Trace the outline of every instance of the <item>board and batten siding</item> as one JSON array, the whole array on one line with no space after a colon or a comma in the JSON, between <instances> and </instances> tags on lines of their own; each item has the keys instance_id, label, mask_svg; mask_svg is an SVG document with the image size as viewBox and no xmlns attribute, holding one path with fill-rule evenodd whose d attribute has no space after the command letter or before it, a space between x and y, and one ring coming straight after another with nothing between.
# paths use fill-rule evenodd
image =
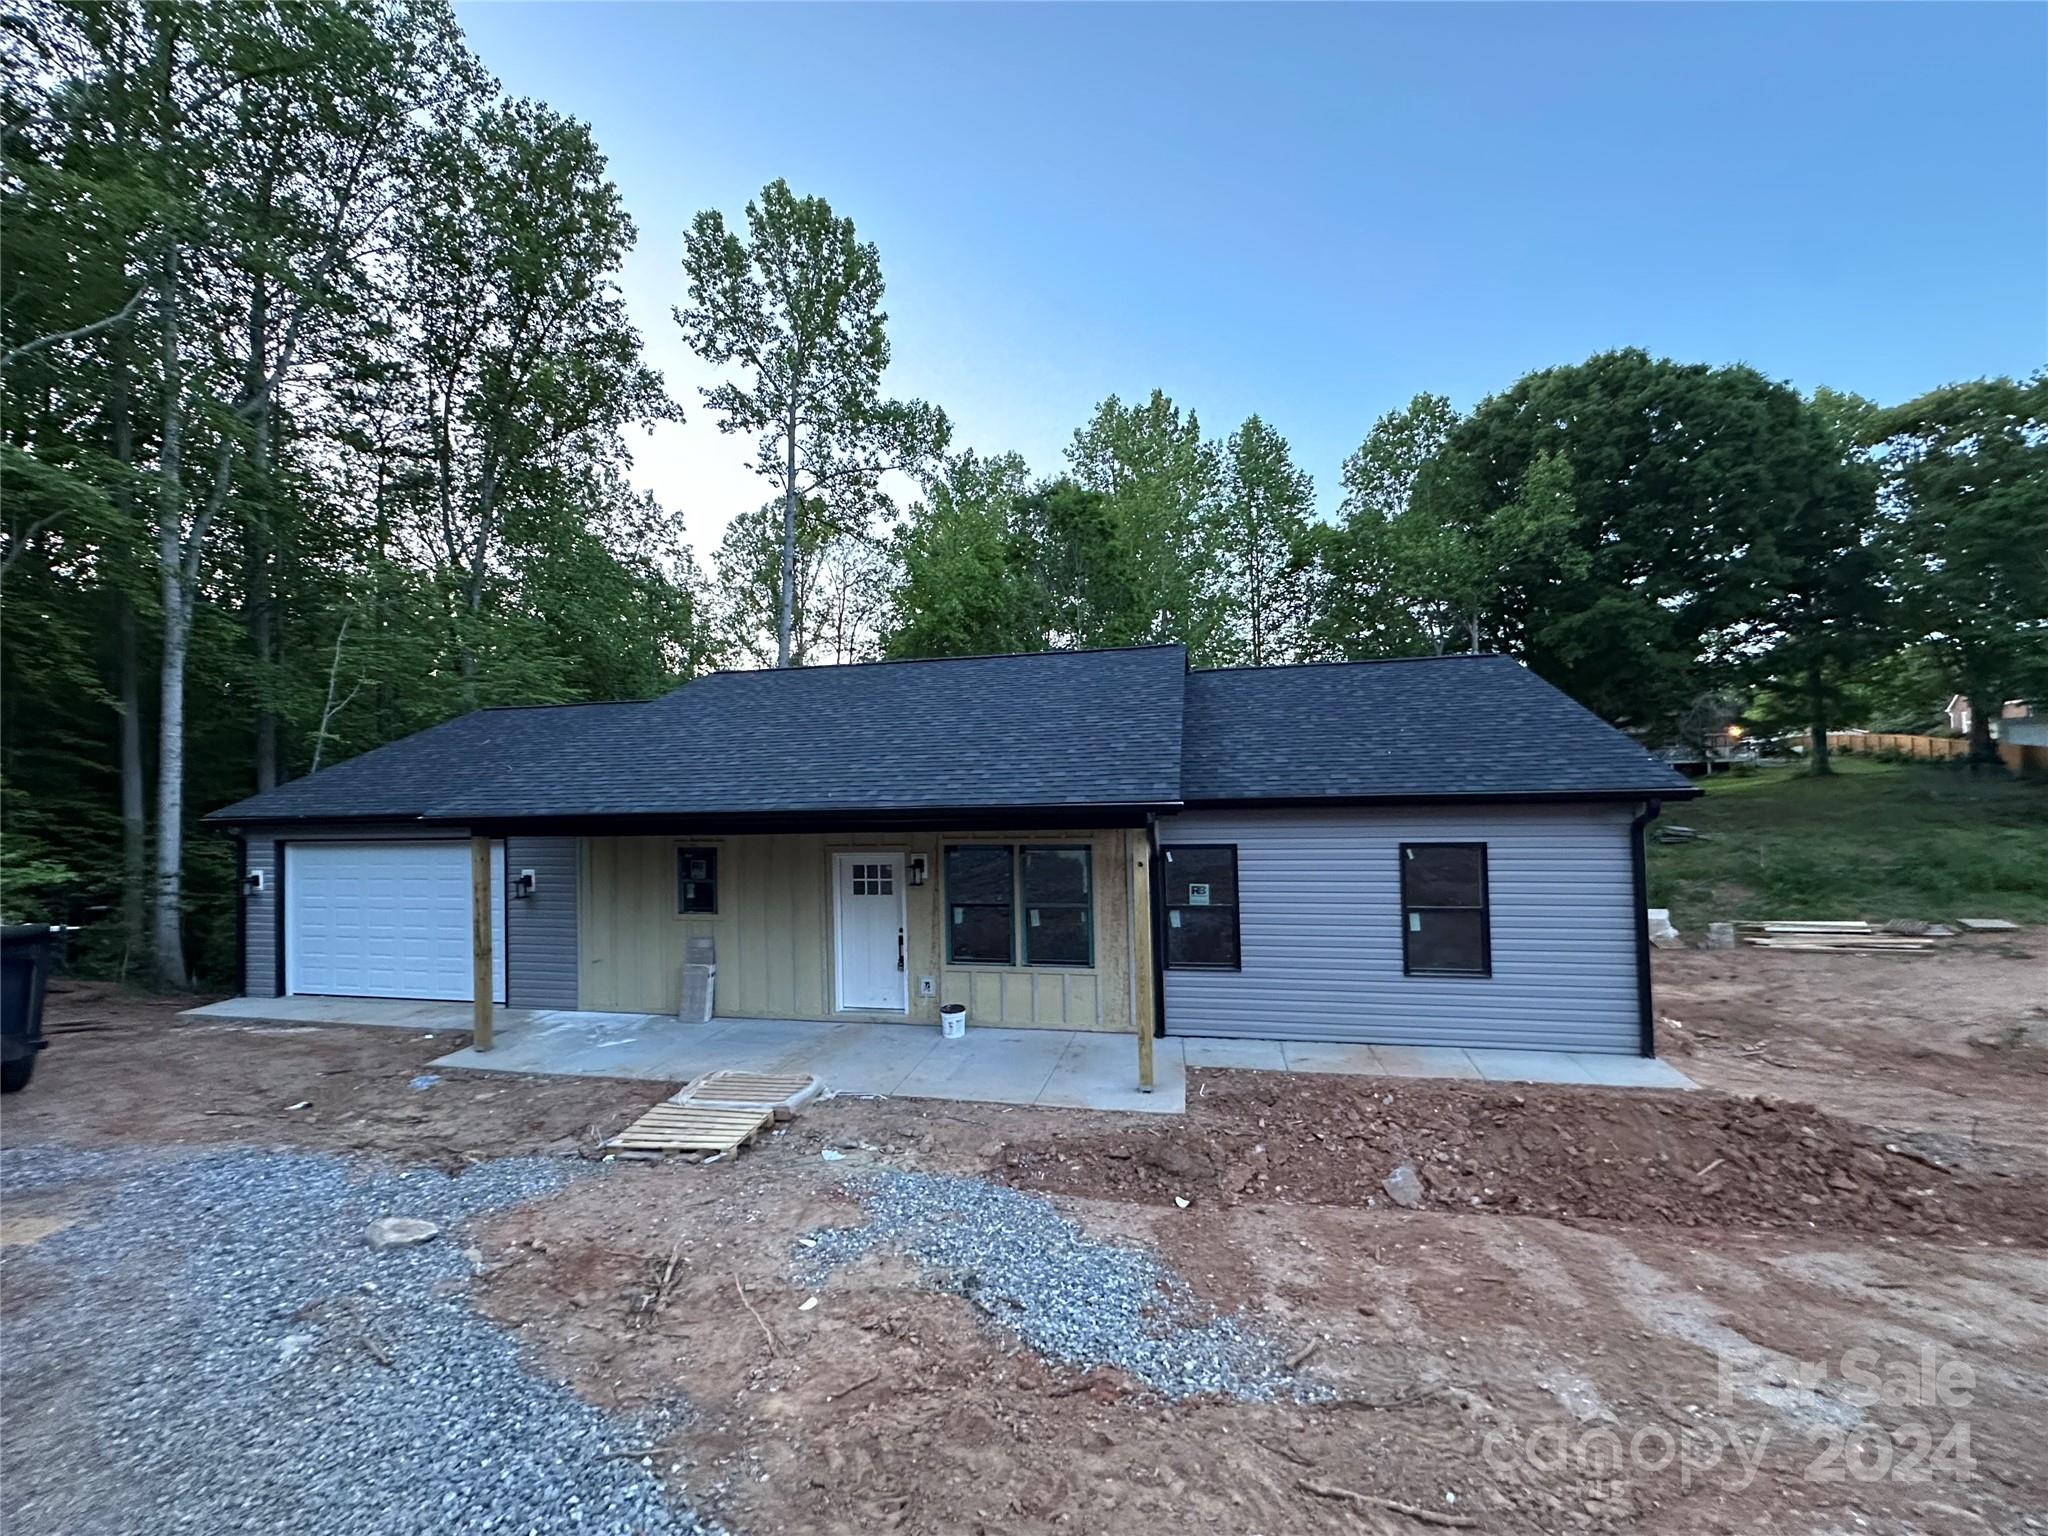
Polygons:
<instances>
[{"instance_id":1,"label":"board and batten siding","mask_svg":"<svg viewBox=\"0 0 2048 1536\"><path fill-rule=\"evenodd\" d=\"M506 903L506 975L508 1006L533 1009L576 1009L579 1005L578 917L579 901L579 840L574 837L510 837L506 841L507 880L516 880L522 870L533 870L535 877L534 895Z\"/></svg>"},{"instance_id":2,"label":"board and batten siding","mask_svg":"<svg viewBox=\"0 0 2048 1536\"><path fill-rule=\"evenodd\" d=\"M508 1007L574 1009L578 1004L578 839L514 837L507 842L508 877L527 867L536 871L537 894L531 899L507 902L504 933ZM243 892L244 996L277 996L277 948L281 894L276 853L278 842L356 842L464 839L464 828L426 830L412 823L251 826L244 830L246 872L263 871L266 885L262 892ZM290 885L290 855L286 850L284 883Z\"/></svg>"},{"instance_id":3,"label":"board and batten siding","mask_svg":"<svg viewBox=\"0 0 2048 1536\"><path fill-rule=\"evenodd\" d=\"M1166 1029L1176 1035L1400 1045L1543 1049L1636 1054L1640 1051L1637 928L1629 804L1608 805L1190 812L1160 821L1160 843L1237 845L1242 970L1165 970ZM1487 846L1492 972L1488 978L1404 976L1399 847L1404 842L1484 842Z\"/></svg>"},{"instance_id":4,"label":"board and batten siding","mask_svg":"<svg viewBox=\"0 0 2048 1536\"><path fill-rule=\"evenodd\" d=\"M669 1013L677 1009L688 937L712 938L718 967L713 1009L719 1017L827 1020L860 1018L935 1024L941 1002L962 1002L978 1024L1128 1032L1132 1027L1127 833L1116 830L1080 832L689 835L585 838L582 875L581 1006L592 1010ZM1087 967L950 965L944 959L942 927L945 846L991 842L1025 845L1088 845L1093 853L1095 964ZM904 891L908 1010L837 1010L834 986L833 855L865 848L926 857L927 883ZM676 849L705 845L719 850L717 914L684 916L676 912ZM920 995L919 982L932 977L934 995Z\"/></svg>"}]
</instances>

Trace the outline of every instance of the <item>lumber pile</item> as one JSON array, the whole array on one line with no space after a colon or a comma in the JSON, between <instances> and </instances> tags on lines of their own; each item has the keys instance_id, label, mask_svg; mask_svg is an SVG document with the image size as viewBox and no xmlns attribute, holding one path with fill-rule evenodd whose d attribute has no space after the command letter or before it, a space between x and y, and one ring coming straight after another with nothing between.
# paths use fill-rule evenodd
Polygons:
<instances>
[{"instance_id":1,"label":"lumber pile","mask_svg":"<svg viewBox=\"0 0 2048 1536\"><path fill-rule=\"evenodd\" d=\"M1931 949L1955 932L1947 926L1899 919L1875 926L1866 921L1842 921L1739 922L1734 926L1742 943L1750 946L1811 952L1900 953Z\"/></svg>"},{"instance_id":2,"label":"lumber pile","mask_svg":"<svg viewBox=\"0 0 2048 1536\"><path fill-rule=\"evenodd\" d=\"M722 1069L705 1074L666 1101L655 1105L620 1133L602 1143L602 1148L618 1155L644 1159L679 1153L692 1162L704 1156L723 1157L751 1144L778 1121L786 1121L825 1092L823 1081L811 1074L764 1074Z\"/></svg>"}]
</instances>

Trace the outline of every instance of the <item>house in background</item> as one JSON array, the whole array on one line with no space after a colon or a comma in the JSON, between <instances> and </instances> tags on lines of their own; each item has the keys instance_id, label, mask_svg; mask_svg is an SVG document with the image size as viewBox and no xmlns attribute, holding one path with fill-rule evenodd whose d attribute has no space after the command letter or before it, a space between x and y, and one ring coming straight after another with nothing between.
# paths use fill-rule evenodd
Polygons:
<instances>
[{"instance_id":1,"label":"house in background","mask_svg":"<svg viewBox=\"0 0 2048 1536\"><path fill-rule=\"evenodd\" d=\"M1172 646L712 674L649 702L479 710L212 814L239 841L244 994L474 1000L487 946L489 996L517 1008L676 1013L693 949L716 958L715 1013L726 1018L935 1022L941 1003L960 1002L977 1024L1265 1039L1653 1053L1641 833L1661 803L1699 790L1513 660L1489 655L1195 672Z\"/></svg>"},{"instance_id":2,"label":"house in background","mask_svg":"<svg viewBox=\"0 0 2048 1536\"><path fill-rule=\"evenodd\" d=\"M1949 727L1956 735L1966 736L1971 732L1972 708L1968 697L1959 694L1951 697L1944 710ZM2030 719L2033 715L2031 704L2025 700L2014 699L2003 702L1998 719L1991 724L1994 738L2002 739L2000 722Z\"/></svg>"}]
</instances>

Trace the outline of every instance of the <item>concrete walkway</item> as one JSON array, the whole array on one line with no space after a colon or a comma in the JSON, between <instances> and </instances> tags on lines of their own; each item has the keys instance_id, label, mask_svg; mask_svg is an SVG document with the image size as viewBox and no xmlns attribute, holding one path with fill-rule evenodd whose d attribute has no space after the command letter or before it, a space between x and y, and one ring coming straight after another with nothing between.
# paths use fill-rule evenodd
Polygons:
<instances>
[{"instance_id":1,"label":"concrete walkway","mask_svg":"<svg viewBox=\"0 0 2048 1536\"><path fill-rule=\"evenodd\" d=\"M1346 1045L1326 1043L1184 1038L1179 1041L1187 1067L1335 1074L1443 1078L1503 1082L1693 1089L1693 1082L1661 1059L1609 1054L1477 1048Z\"/></svg>"},{"instance_id":2,"label":"concrete walkway","mask_svg":"<svg viewBox=\"0 0 2048 1536\"><path fill-rule=\"evenodd\" d=\"M436 1059L433 1066L526 1073L606 1076L682 1082L715 1069L814 1073L836 1093L1162 1113L1184 1111L1188 1067L1684 1089L1695 1085L1661 1060L1615 1055L1434 1047L1365 1046L1169 1037L1155 1041L1155 1092L1136 1090L1136 1041L1129 1035L1043 1029L970 1028L963 1039L947 1042L933 1026L886 1023L719 1019L690 1025L665 1015L498 1009L495 1048L486 1054L463 1048ZM289 1024L367 1025L446 1034L467 1033L472 1020L469 1004L292 996L280 999L235 999L188 1011L195 1018Z\"/></svg>"}]
</instances>

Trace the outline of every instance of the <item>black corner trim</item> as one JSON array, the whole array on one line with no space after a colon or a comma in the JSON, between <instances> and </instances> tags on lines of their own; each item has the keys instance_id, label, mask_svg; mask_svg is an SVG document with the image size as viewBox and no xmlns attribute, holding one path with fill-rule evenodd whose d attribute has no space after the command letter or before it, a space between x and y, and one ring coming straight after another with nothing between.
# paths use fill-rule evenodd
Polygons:
<instances>
[{"instance_id":1,"label":"black corner trim","mask_svg":"<svg viewBox=\"0 0 2048 1536\"><path fill-rule=\"evenodd\" d=\"M287 995L286 916L286 863L287 843L280 839L273 842L274 926L274 995L281 998Z\"/></svg>"},{"instance_id":2,"label":"black corner trim","mask_svg":"<svg viewBox=\"0 0 2048 1536\"><path fill-rule=\"evenodd\" d=\"M1640 1055L1646 1058L1655 1058L1656 1047L1647 909L1646 828L1661 812L1661 801L1651 798L1631 821L1631 852L1634 905L1633 922L1635 928Z\"/></svg>"}]
</instances>

